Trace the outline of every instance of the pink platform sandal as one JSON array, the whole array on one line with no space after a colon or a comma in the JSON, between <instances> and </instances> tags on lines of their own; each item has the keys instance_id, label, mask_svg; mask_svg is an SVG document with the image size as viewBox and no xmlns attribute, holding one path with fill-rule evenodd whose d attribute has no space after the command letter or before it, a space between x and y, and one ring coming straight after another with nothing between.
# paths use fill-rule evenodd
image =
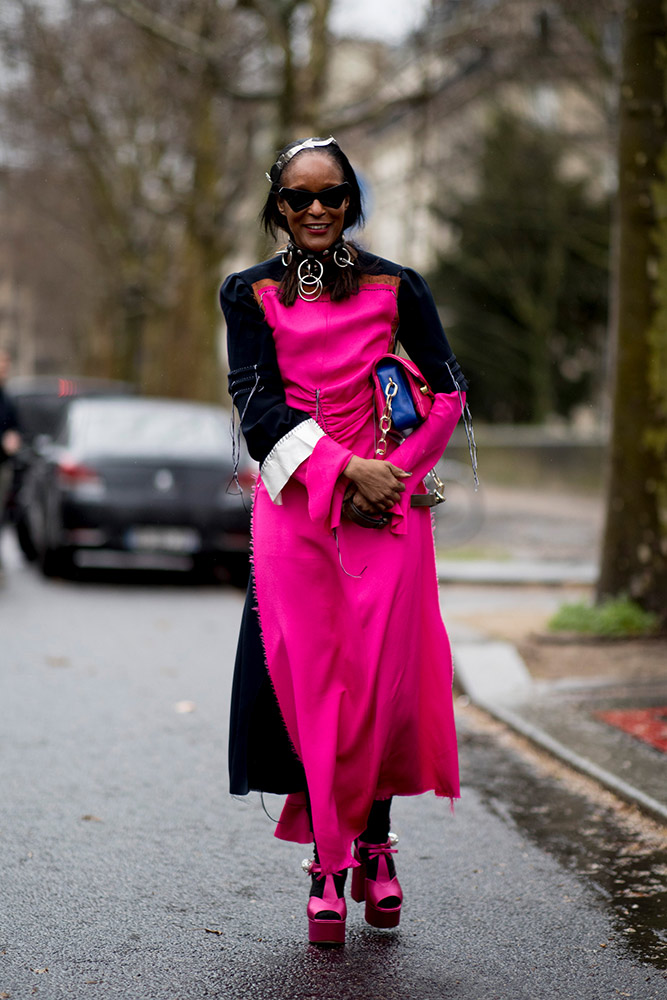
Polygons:
<instances>
[{"instance_id":1,"label":"pink platform sandal","mask_svg":"<svg viewBox=\"0 0 667 1000\"><path fill-rule=\"evenodd\" d=\"M403 894L396 873L392 855L398 852L394 846L398 841L398 837L390 832L388 842L381 844L367 843L358 839L355 842L354 857L360 861L360 866L353 869L351 893L353 899L358 902L365 901L365 919L371 926L379 928L392 928L399 924Z\"/></svg>"},{"instance_id":2,"label":"pink platform sandal","mask_svg":"<svg viewBox=\"0 0 667 1000\"><path fill-rule=\"evenodd\" d=\"M344 887L348 871L332 874L323 874L320 866L317 862L307 859L302 862L302 869L313 878L307 910L310 943L344 945L347 910L344 895Z\"/></svg>"}]
</instances>

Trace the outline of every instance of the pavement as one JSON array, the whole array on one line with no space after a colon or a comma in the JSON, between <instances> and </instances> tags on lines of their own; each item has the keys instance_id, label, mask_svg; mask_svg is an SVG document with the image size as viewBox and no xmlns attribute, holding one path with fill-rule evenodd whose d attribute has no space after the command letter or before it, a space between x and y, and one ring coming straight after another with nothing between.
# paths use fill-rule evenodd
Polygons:
<instances>
[{"instance_id":1,"label":"pavement","mask_svg":"<svg viewBox=\"0 0 667 1000\"><path fill-rule=\"evenodd\" d=\"M651 669L630 656L621 671L608 669L603 662L597 673L572 665L572 657L563 657L563 668L548 679L532 674L509 635L519 638L546 621L563 602L588 595L597 575L595 553L599 531L599 509L581 500L574 506L557 495L504 490L487 490L484 522L476 537L490 552L502 541L506 548L501 558L449 558L438 561L443 614L452 642L458 693L563 762L590 777L663 824L667 824L667 644L663 663L654 656ZM20 562L20 556L5 532L5 549L10 562ZM579 647L586 658L586 643Z\"/></svg>"},{"instance_id":2,"label":"pavement","mask_svg":"<svg viewBox=\"0 0 667 1000\"><path fill-rule=\"evenodd\" d=\"M585 668L587 644L581 643L582 669L564 669L558 677L547 679L532 675L514 642L498 638L498 619L543 620L577 588L580 594L595 578L595 565L589 562L520 559L495 562L491 560L445 560L438 563L443 609L453 647L456 681L461 695L569 766L590 777L663 824L667 823L667 658L647 670L630 656L623 672L601 668L597 674Z\"/></svg>"}]
</instances>

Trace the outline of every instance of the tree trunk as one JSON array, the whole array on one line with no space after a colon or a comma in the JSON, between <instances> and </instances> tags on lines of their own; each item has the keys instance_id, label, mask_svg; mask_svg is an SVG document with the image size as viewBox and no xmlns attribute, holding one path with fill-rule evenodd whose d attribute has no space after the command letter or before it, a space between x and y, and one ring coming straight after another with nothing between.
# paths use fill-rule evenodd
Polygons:
<instances>
[{"instance_id":1,"label":"tree trunk","mask_svg":"<svg viewBox=\"0 0 667 1000\"><path fill-rule=\"evenodd\" d=\"M650 442L651 432L659 423L658 402L651 386L651 331L655 321L655 281L660 269L667 268L667 259L661 257L655 239L656 218L653 187L659 178L659 157L667 139L665 105L665 76L658 49L667 39L667 20L662 0L628 0L624 18L625 31L619 116L618 258L615 262L616 357L606 521L597 598L628 594L648 610L656 611L667 621L667 530L660 500L665 488L665 473Z\"/></svg>"},{"instance_id":2,"label":"tree trunk","mask_svg":"<svg viewBox=\"0 0 667 1000\"><path fill-rule=\"evenodd\" d=\"M220 171L224 169L228 154L220 150L220 139L215 118L215 109L218 98L218 81L215 69L208 61L200 65L196 89L197 100L193 110L188 147L192 157L192 180L183 214L184 227L177 248L177 277L173 304L160 329L152 330L150 359L144 366L143 383L146 388L172 396L219 403L223 398L222 369L217 351L219 322L217 291L220 280L220 262L228 248L225 243L222 219L225 206L220 191ZM215 37L217 11L216 4L213 0L201 8L198 33L207 43Z\"/></svg>"}]
</instances>

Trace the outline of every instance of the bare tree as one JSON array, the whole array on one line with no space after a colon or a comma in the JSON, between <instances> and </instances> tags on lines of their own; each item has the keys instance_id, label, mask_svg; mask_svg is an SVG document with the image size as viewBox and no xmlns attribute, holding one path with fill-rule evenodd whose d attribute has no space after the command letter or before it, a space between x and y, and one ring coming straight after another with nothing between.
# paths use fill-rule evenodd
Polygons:
<instances>
[{"instance_id":1,"label":"bare tree","mask_svg":"<svg viewBox=\"0 0 667 1000\"><path fill-rule=\"evenodd\" d=\"M217 289L222 261L237 244L244 200L251 186L256 158L298 130L311 131L317 118L328 66L327 21L332 0L167 0L158 7L136 0L70 0L56 17L48 18L38 0L8 0L4 46L23 68L6 104L14 125L13 141L29 163L32 178L66 179L76 189L77 212L62 219L65 242L68 228L82 227L74 238L95 260L96 303L89 318L87 365L136 382L153 391L210 399L222 396L217 351ZM55 199L40 197L41 206L59 215Z\"/></svg>"},{"instance_id":2,"label":"bare tree","mask_svg":"<svg viewBox=\"0 0 667 1000\"><path fill-rule=\"evenodd\" d=\"M221 93L209 62L197 53L175 54L167 43L150 38L94 0L85 4L73 0L59 18L47 20L41 6L28 0L12 0L16 16L9 41L27 70L10 95L15 144L29 162L33 176L67 181L76 187L77 213L62 217L62 239L72 238L66 227L79 222L78 239L96 259L96 303L88 342L95 346L92 362L112 373L166 393L216 399L221 393L216 347L217 315L215 297L221 261L235 238L239 199L246 187L246 161L255 123L251 113L235 128L228 128L237 111L234 99ZM246 48L248 31L241 25L224 23L232 15L212 0L186 5L174 1L174 8L186 9L197 37L217 39L216 57L232 78Z\"/></svg>"}]
</instances>

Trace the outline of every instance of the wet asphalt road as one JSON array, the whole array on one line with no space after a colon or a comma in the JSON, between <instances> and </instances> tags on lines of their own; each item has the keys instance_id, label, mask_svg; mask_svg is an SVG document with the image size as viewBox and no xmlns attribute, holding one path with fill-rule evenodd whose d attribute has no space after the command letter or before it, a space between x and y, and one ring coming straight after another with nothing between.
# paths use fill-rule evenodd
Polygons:
<instances>
[{"instance_id":1,"label":"wet asphalt road","mask_svg":"<svg viewBox=\"0 0 667 1000\"><path fill-rule=\"evenodd\" d=\"M612 810L518 751L514 741L468 708L459 710L464 790L453 817L447 804L431 796L397 801L392 824L401 837L398 866L407 899L399 933L374 931L364 924L361 908L352 903L345 949L318 949L306 945L306 880L298 866L308 849L277 841L257 799L232 800L226 791L226 710L242 594L227 588L100 578L91 582L46 582L17 561L0 596L0 750L3 776L0 821L0 997L90 1000L202 1000L206 998L321 1000L540 1000L550 998L663 1000L667 995L667 940L664 929L666 858ZM267 796L267 808L275 815L281 800Z\"/></svg>"}]
</instances>

